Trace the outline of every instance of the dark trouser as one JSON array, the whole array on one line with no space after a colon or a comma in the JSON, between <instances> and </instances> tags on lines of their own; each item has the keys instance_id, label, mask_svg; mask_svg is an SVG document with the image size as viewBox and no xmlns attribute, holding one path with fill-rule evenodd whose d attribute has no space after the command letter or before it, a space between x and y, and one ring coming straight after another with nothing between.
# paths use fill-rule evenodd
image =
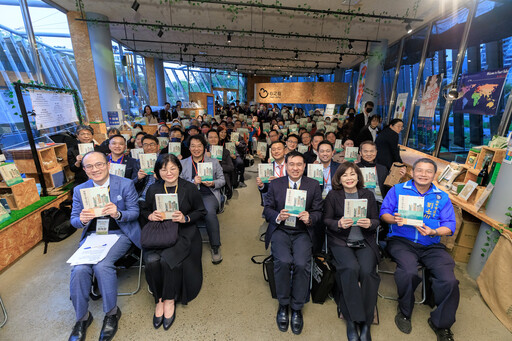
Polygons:
<instances>
[{"instance_id":1,"label":"dark trouser","mask_svg":"<svg viewBox=\"0 0 512 341\"><path fill-rule=\"evenodd\" d=\"M286 232L280 229L278 229L273 232L271 239L271 251L274 258L274 271L276 286L276 291L279 304L284 305L290 305L292 309L299 310L303 307L309 294L311 269L312 243L308 232Z\"/></svg>"},{"instance_id":2,"label":"dark trouser","mask_svg":"<svg viewBox=\"0 0 512 341\"><path fill-rule=\"evenodd\" d=\"M237 185L240 182L244 182L244 178L245 166L244 161L241 156L237 156L236 159L233 160L237 178L239 177L239 181L236 181Z\"/></svg>"},{"instance_id":3,"label":"dark trouser","mask_svg":"<svg viewBox=\"0 0 512 341\"><path fill-rule=\"evenodd\" d=\"M166 300L172 300L176 298L179 286L182 276L182 270L181 266L171 269L166 261L161 256L162 250L144 250L145 273L147 282L152 293L155 299L155 303L158 303L159 299Z\"/></svg>"},{"instance_id":4,"label":"dark trouser","mask_svg":"<svg viewBox=\"0 0 512 341\"><path fill-rule=\"evenodd\" d=\"M221 245L220 241L220 237L219 222L217 216L217 211L219 207L219 203L216 197L212 194L207 194L201 193L204 205L207 211L207 215L205 217L207 232L209 237L210 245L213 247L217 247Z\"/></svg>"},{"instance_id":5,"label":"dark trouser","mask_svg":"<svg viewBox=\"0 0 512 341\"><path fill-rule=\"evenodd\" d=\"M400 309L405 316L410 317L414 306L414 291L421 282L421 278L418 274L418 266L419 262L425 266L431 273L432 288L434 295L437 308L431 312L432 323L439 328L450 328L455 321L455 317L459 302L460 295L459 290L459 281L455 278L454 271L455 264L452 258L440 244L427 247L404 239L392 239L388 242L387 251L398 265L394 275L399 297L398 300Z\"/></svg>"},{"instance_id":6,"label":"dark trouser","mask_svg":"<svg viewBox=\"0 0 512 341\"><path fill-rule=\"evenodd\" d=\"M334 258L334 264L336 268L336 282L340 292L339 300L341 312L346 320L371 324L374 318L374 312L377 300L377 293L380 282L380 278L376 271L377 258L373 250L368 246L361 249L354 249L342 246L335 246L330 248Z\"/></svg>"},{"instance_id":7,"label":"dark trouser","mask_svg":"<svg viewBox=\"0 0 512 341\"><path fill-rule=\"evenodd\" d=\"M227 199L231 199L232 195L233 195L232 176L232 172L226 173L227 172L223 172L226 183L225 182L226 194Z\"/></svg>"}]
</instances>

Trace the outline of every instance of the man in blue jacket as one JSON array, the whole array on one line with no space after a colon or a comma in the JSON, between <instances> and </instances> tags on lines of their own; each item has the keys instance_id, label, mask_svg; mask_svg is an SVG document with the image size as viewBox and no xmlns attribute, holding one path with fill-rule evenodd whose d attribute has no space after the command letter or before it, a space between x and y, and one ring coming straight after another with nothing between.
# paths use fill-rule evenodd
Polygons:
<instances>
[{"instance_id":1,"label":"man in blue jacket","mask_svg":"<svg viewBox=\"0 0 512 341\"><path fill-rule=\"evenodd\" d=\"M440 190L432 183L437 171L437 166L431 159L423 158L416 161L413 165L413 179L405 183L395 185L387 194L383 202L380 214L382 219L390 225L387 250L398 266L394 275L398 293L398 311L395 318L395 322L399 330L407 334L412 331L411 318L414 302L414 291L422 279L418 275L418 263L423 265L431 272L432 288L437 308L432 311L428 323L437 335L437 340L449 341L454 339L450 329L455 321L455 317L459 302L459 283L454 274L454 261L440 242L440 236L451 235L455 232L456 220L452 204L447 193ZM400 196L424 197L422 226L407 225L403 217L398 213L399 207Z\"/></svg>"},{"instance_id":2,"label":"man in blue jacket","mask_svg":"<svg viewBox=\"0 0 512 341\"><path fill-rule=\"evenodd\" d=\"M139 215L138 196L132 180L109 174L109 165L107 157L101 152L89 152L82 158L82 165L90 180L74 188L73 204L70 222L76 228L82 228L81 245L87 237L101 228L106 229L108 234L116 234L119 238L109 251L106 257L96 264L86 264L73 266L71 271L70 294L75 311L77 321L68 340L85 340L87 327L91 324L93 319L92 315L88 310L88 303L93 273L95 274L102 297L105 315L99 341L112 340L117 330L121 312L117 305L117 278L114 263L126 253L133 243L140 248L140 227L137 219ZM99 187L108 188L110 198L110 202L103 208L101 217L95 217L94 212L84 208L80 189Z\"/></svg>"}]
</instances>

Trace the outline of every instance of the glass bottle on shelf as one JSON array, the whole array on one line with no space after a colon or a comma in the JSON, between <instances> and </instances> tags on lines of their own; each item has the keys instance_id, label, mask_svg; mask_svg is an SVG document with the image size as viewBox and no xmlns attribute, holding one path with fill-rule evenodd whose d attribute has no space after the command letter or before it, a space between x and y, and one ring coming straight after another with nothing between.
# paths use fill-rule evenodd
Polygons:
<instances>
[{"instance_id":1,"label":"glass bottle on shelf","mask_svg":"<svg viewBox=\"0 0 512 341\"><path fill-rule=\"evenodd\" d=\"M486 184L488 181L489 176L488 169L488 161L486 160L482 168L477 177L477 184L481 186L486 186Z\"/></svg>"}]
</instances>

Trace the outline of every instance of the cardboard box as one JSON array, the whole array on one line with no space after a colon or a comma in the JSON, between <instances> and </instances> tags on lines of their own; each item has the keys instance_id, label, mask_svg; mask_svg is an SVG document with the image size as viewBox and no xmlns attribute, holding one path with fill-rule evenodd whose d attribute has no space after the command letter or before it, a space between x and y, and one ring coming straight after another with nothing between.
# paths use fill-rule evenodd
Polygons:
<instances>
[{"instance_id":1,"label":"cardboard box","mask_svg":"<svg viewBox=\"0 0 512 341\"><path fill-rule=\"evenodd\" d=\"M476 219L468 214L463 213L463 218L461 230L458 235L456 240L456 244L462 246L470 248L474 246L476 239L480 229L481 221Z\"/></svg>"},{"instance_id":2,"label":"cardboard box","mask_svg":"<svg viewBox=\"0 0 512 341\"><path fill-rule=\"evenodd\" d=\"M402 177L400 174L400 169L404 167L406 167L403 163L394 162L386 179L384 184L391 187L399 183Z\"/></svg>"},{"instance_id":3,"label":"cardboard box","mask_svg":"<svg viewBox=\"0 0 512 341\"><path fill-rule=\"evenodd\" d=\"M468 263L469 260L473 249L469 247L459 246L461 245L455 245L455 246L451 252L451 254L453 258L456 262Z\"/></svg>"}]
</instances>

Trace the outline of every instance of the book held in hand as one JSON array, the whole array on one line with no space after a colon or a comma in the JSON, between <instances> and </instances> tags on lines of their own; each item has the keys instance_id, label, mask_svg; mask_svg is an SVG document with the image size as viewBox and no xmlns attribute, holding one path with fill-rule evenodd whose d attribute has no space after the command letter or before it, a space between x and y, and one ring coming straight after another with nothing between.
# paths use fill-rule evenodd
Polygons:
<instances>
[{"instance_id":1,"label":"book held in hand","mask_svg":"<svg viewBox=\"0 0 512 341\"><path fill-rule=\"evenodd\" d=\"M157 154L155 153L150 153L144 154L144 153L139 155L141 168L147 175L153 174L155 165L157 158Z\"/></svg>"},{"instance_id":2,"label":"book held in hand","mask_svg":"<svg viewBox=\"0 0 512 341\"><path fill-rule=\"evenodd\" d=\"M141 148L134 148L136 149L131 149L131 154L132 158L136 159L138 160L140 156L140 154L143 154L144 152L145 151Z\"/></svg>"},{"instance_id":3,"label":"book held in hand","mask_svg":"<svg viewBox=\"0 0 512 341\"><path fill-rule=\"evenodd\" d=\"M14 163L5 163L0 165L0 174L7 185L8 186L12 186L19 183L23 182L23 179L17 167Z\"/></svg>"},{"instance_id":4,"label":"book held in hand","mask_svg":"<svg viewBox=\"0 0 512 341\"><path fill-rule=\"evenodd\" d=\"M232 132L231 135L231 140L232 142L236 142L240 140L240 133L238 132Z\"/></svg>"},{"instance_id":5,"label":"book held in hand","mask_svg":"<svg viewBox=\"0 0 512 341\"><path fill-rule=\"evenodd\" d=\"M362 173L364 181L364 187L367 188L376 188L377 182L376 168L374 167L360 167L360 169Z\"/></svg>"},{"instance_id":6,"label":"book held in hand","mask_svg":"<svg viewBox=\"0 0 512 341\"><path fill-rule=\"evenodd\" d=\"M109 189L105 187L92 187L90 188L84 188L80 189L81 198L83 203L84 209L93 210L95 217L103 216L102 211L107 204L110 203Z\"/></svg>"},{"instance_id":7,"label":"book held in hand","mask_svg":"<svg viewBox=\"0 0 512 341\"><path fill-rule=\"evenodd\" d=\"M155 199L156 203L157 211L165 214L165 219L172 219L172 214L177 211L179 211L178 197L178 193L171 193L169 194L155 194Z\"/></svg>"},{"instance_id":8,"label":"book held in hand","mask_svg":"<svg viewBox=\"0 0 512 341\"><path fill-rule=\"evenodd\" d=\"M344 161L353 162L357 160L357 157L359 148L357 147L347 147L345 151Z\"/></svg>"},{"instance_id":9,"label":"book held in hand","mask_svg":"<svg viewBox=\"0 0 512 341\"><path fill-rule=\"evenodd\" d=\"M213 164L210 162L201 162L196 164L198 168L197 170L198 174L196 175L200 176L202 181L213 181Z\"/></svg>"},{"instance_id":10,"label":"book held in hand","mask_svg":"<svg viewBox=\"0 0 512 341\"><path fill-rule=\"evenodd\" d=\"M345 199L344 204L344 218L351 219L355 223L357 223L359 219L366 218L367 216L367 199Z\"/></svg>"},{"instance_id":11,"label":"book held in hand","mask_svg":"<svg viewBox=\"0 0 512 341\"><path fill-rule=\"evenodd\" d=\"M270 130L270 123L266 122L264 122L263 125L263 131L268 133Z\"/></svg>"},{"instance_id":12,"label":"book held in hand","mask_svg":"<svg viewBox=\"0 0 512 341\"><path fill-rule=\"evenodd\" d=\"M229 142L225 143L225 145L226 149L231 153L229 154L236 155L236 147L234 142Z\"/></svg>"},{"instance_id":13,"label":"book held in hand","mask_svg":"<svg viewBox=\"0 0 512 341\"><path fill-rule=\"evenodd\" d=\"M343 144L341 139L336 139L334 147L336 153L338 153L343 151Z\"/></svg>"},{"instance_id":14,"label":"book held in hand","mask_svg":"<svg viewBox=\"0 0 512 341\"><path fill-rule=\"evenodd\" d=\"M269 178L273 176L274 174L273 164L269 164L261 163L259 164L258 165L258 175L263 183L268 183L270 182Z\"/></svg>"},{"instance_id":15,"label":"book held in hand","mask_svg":"<svg viewBox=\"0 0 512 341\"><path fill-rule=\"evenodd\" d=\"M257 151L259 151L263 157L265 157L267 150L268 144L265 142L258 142L257 147Z\"/></svg>"},{"instance_id":16,"label":"book held in hand","mask_svg":"<svg viewBox=\"0 0 512 341\"><path fill-rule=\"evenodd\" d=\"M403 195L399 195L398 212L404 220L404 225L423 226L424 204L424 199L423 197Z\"/></svg>"},{"instance_id":17,"label":"book held in hand","mask_svg":"<svg viewBox=\"0 0 512 341\"><path fill-rule=\"evenodd\" d=\"M299 144L298 147L298 152L303 154L307 152L309 148L308 146L301 144Z\"/></svg>"},{"instance_id":18,"label":"book held in hand","mask_svg":"<svg viewBox=\"0 0 512 341\"><path fill-rule=\"evenodd\" d=\"M211 157L217 159L218 161L222 161L223 153L223 147L218 145L212 145L210 148Z\"/></svg>"},{"instance_id":19,"label":"book held in hand","mask_svg":"<svg viewBox=\"0 0 512 341\"><path fill-rule=\"evenodd\" d=\"M79 154L83 156L89 152L94 151L94 144L92 143L79 143L78 146Z\"/></svg>"},{"instance_id":20,"label":"book held in hand","mask_svg":"<svg viewBox=\"0 0 512 341\"><path fill-rule=\"evenodd\" d=\"M126 168L126 164L122 164L112 163L110 165L109 173L115 175L122 177L126 176L125 175Z\"/></svg>"},{"instance_id":21,"label":"book held in hand","mask_svg":"<svg viewBox=\"0 0 512 341\"><path fill-rule=\"evenodd\" d=\"M323 185L323 179L324 181L323 174L323 165L321 164L308 164L307 172L307 176L316 180L321 184L319 185Z\"/></svg>"},{"instance_id":22,"label":"book held in hand","mask_svg":"<svg viewBox=\"0 0 512 341\"><path fill-rule=\"evenodd\" d=\"M179 156L181 153L181 143L179 142L171 142L169 143L168 152L170 154L174 154L172 155Z\"/></svg>"},{"instance_id":23,"label":"book held in hand","mask_svg":"<svg viewBox=\"0 0 512 341\"><path fill-rule=\"evenodd\" d=\"M167 137L157 137L159 142L159 148L162 149L166 148L167 147L169 142L169 138Z\"/></svg>"},{"instance_id":24,"label":"book held in hand","mask_svg":"<svg viewBox=\"0 0 512 341\"><path fill-rule=\"evenodd\" d=\"M285 208L291 216L298 216L299 213L305 211L306 207L307 192L305 190L293 189L288 188L286 194L285 204Z\"/></svg>"}]
</instances>

